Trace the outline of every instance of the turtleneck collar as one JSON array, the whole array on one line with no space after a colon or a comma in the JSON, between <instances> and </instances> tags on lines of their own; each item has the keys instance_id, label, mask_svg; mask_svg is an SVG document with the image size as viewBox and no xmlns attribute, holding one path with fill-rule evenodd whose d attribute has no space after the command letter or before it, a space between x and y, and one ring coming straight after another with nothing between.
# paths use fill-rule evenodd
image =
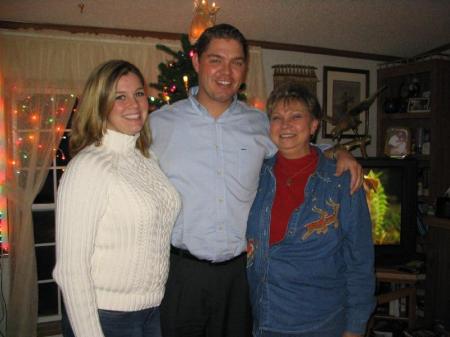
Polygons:
<instances>
[{"instance_id":1,"label":"turtleneck collar","mask_svg":"<svg viewBox=\"0 0 450 337\"><path fill-rule=\"evenodd\" d=\"M303 169L307 167L311 167L311 170L308 170L310 174L315 169L318 159L318 155L317 151L314 147L310 147L310 153L300 158L294 159L288 159L283 156L280 151L277 153L276 162L276 166L284 172L289 175L296 173L299 169Z\"/></svg>"},{"instance_id":2,"label":"turtleneck collar","mask_svg":"<svg viewBox=\"0 0 450 337\"><path fill-rule=\"evenodd\" d=\"M134 149L136 145L136 141L139 136L139 133L135 135L129 135L112 130L107 129L103 137L102 144L107 148L115 152L128 152Z\"/></svg>"}]
</instances>

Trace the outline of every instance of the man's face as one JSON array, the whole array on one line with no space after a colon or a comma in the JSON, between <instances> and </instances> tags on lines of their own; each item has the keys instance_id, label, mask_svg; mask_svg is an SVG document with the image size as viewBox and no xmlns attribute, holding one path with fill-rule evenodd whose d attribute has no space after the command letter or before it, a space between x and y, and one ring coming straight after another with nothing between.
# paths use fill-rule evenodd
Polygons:
<instances>
[{"instance_id":1,"label":"man's face","mask_svg":"<svg viewBox=\"0 0 450 337\"><path fill-rule=\"evenodd\" d=\"M238 91L245 78L247 66L242 46L238 41L231 39L213 38L207 48L200 57L195 53L193 57L193 66L198 74L199 84L199 89L197 98L201 104L207 108L214 107L222 107L226 109L232 101L233 97Z\"/></svg>"}]
</instances>

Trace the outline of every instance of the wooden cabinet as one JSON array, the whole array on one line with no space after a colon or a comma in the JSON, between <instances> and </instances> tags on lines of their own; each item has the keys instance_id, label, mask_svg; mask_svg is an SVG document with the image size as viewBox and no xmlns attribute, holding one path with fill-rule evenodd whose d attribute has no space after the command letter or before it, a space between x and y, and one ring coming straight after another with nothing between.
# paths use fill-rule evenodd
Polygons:
<instances>
[{"instance_id":1,"label":"wooden cabinet","mask_svg":"<svg viewBox=\"0 0 450 337\"><path fill-rule=\"evenodd\" d=\"M377 120L377 156L384 156L386 139L392 128L407 128L410 134L411 156L417 157L418 163L419 186L418 193L420 198L430 204L434 204L436 197L442 195L450 185L450 60L442 59L433 59L407 64L400 64L382 67L378 71L378 87L387 86L379 98Z\"/></svg>"},{"instance_id":2,"label":"wooden cabinet","mask_svg":"<svg viewBox=\"0 0 450 337\"><path fill-rule=\"evenodd\" d=\"M429 324L434 320L438 320L445 324L447 328L450 328L450 219L441 218L429 216L424 218L424 222L429 226L429 231L427 237L428 246L427 251L426 285L425 300L425 316Z\"/></svg>"},{"instance_id":3,"label":"wooden cabinet","mask_svg":"<svg viewBox=\"0 0 450 337\"><path fill-rule=\"evenodd\" d=\"M418 163L418 201L435 207L436 198L443 195L450 186L450 58L444 59L431 59L413 63L382 66L378 71L378 87L387 86L378 99L377 128L377 156L384 156L387 136L392 134L393 129L407 128L410 135L410 156L416 158ZM425 320L429 325L436 320L440 320L450 328L450 219L439 218L432 216L427 216L423 220L430 230L422 244L426 259Z\"/></svg>"}]
</instances>

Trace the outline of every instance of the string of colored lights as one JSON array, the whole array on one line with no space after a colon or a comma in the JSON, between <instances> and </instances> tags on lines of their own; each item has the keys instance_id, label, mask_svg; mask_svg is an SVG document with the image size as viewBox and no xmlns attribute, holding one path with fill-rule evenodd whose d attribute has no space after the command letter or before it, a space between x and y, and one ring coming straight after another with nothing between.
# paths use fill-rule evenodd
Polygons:
<instances>
[{"instance_id":1,"label":"string of colored lights","mask_svg":"<svg viewBox=\"0 0 450 337\"><path fill-rule=\"evenodd\" d=\"M9 250L8 235L7 208L7 203L5 187L6 175L6 153L5 120L5 109L3 89L2 85L2 81L0 81L0 256L7 255Z\"/></svg>"},{"instance_id":2,"label":"string of colored lights","mask_svg":"<svg viewBox=\"0 0 450 337\"><path fill-rule=\"evenodd\" d=\"M40 166L41 157L39 151L45 151L50 147L53 151L58 159L65 160L66 155L62 149L55 146L55 142L64 130L64 126L55 124L59 116L67 113L67 103L69 98L60 99L47 95L33 95L27 97L20 101L12 112L13 116L13 135L14 153L11 158L7 158L6 149L5 115L4 102L0 100L0 254L4 255L9 253L7 212L7 203L5 185L7 171L13 172L17 176L23 173L28 174L29 170L34 168L31 166ZM7 169L6 165L11 165L10 170Z\"/></svg>"},{"instance_id":3,"label":"string of colored lights","mask_svg":"<svg viewBox=\"0 0 450 337\"><path fill-rule=\"evenodd\" d=\"M58 157L65 158L66 156L62 149L55 148L54 144L48 144L59 137L46 137L42 135L46 132L54 132L58 135L64 131L64 127L59 125L54 125L57 115L67 113L65 106L69 98L65 98L60 106L55 109L53 107L56 103L54 97L44 96L44 101L41 100L38 105L41 112L34 112L37 108L33 101L37 96L28 96L19 104L17 109L12 112L16 115L29 116L28 118L20 117L21 125L17 129L16 135L14 142L16 146L15 153L15 158L11 158L8 163L15 168L15 174L20 174L22 169L29 167L29 160L34 150L42 150L51 145L54 152L56 152ZM45 111L52 111L52 113L46 114ZM37 148L34 144L38 141ZM72 99L75 96L71 95Z\"/></svg>"}]
</instances>

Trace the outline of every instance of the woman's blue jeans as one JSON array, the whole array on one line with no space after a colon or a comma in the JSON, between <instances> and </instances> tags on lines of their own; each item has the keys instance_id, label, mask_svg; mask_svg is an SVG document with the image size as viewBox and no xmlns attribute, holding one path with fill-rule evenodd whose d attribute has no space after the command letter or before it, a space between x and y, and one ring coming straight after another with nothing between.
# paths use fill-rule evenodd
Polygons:
<instances>
[{"instance_id":1,"label":"woman's blue jeans","mask_svg":"<svg viewBox=\"0 0 450 337\"><path fill-rule=\"evenodd\" d=\"M136 311L129 312L119 311L103 310L99 309L98 312L101 326L105 337L161 337L160 318L159 307L152 308ZM75 337L65 313L63 313L62 325L64 337Z\"/></svg>"}]
</instances>

